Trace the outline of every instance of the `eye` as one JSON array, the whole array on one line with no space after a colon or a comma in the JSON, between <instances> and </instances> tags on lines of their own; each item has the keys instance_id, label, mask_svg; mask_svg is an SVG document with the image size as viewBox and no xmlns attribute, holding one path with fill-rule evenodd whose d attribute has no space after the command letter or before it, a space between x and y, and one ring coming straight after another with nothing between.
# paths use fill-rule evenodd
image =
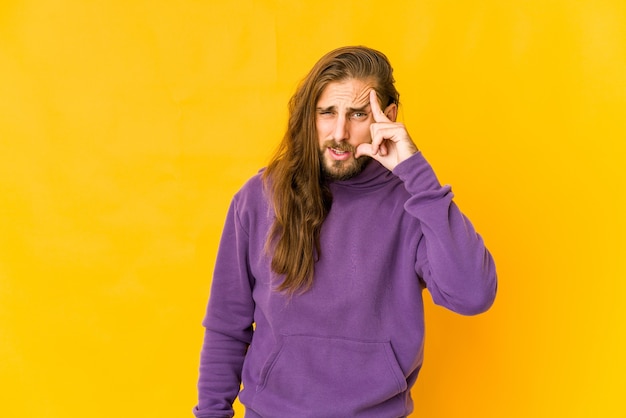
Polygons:
<instances>
[{"instance_id":1,"label":"eye","mask_svg":"<svg viewBox=\"0 0 626 418\"><path fill-rule=\"evenodd\" d=\"M367 113L363 112L353 112L351 116L352 119L361 120L367 118Z\"/></svg>"},{"instance_id":2,"label":"eye","mask_svg":"<svg viewBox=\"0 0 626 418\"><path fill-rule=\"evenodd\" d=\"M321 109L317 111L317 114L322 117L330 117L334 115L336 113L332 110L329 110Z\"/></svg>"}]
</instances>

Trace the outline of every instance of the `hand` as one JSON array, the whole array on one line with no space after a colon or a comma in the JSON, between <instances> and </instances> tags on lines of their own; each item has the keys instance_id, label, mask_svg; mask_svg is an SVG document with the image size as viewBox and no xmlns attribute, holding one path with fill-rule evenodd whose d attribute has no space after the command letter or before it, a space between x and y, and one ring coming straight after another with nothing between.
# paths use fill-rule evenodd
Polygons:
<instances>
[{"instance_id":1,"label":"hand","mask_svg":"<svg viewBox=\"0 0 626 418\"><path fill-rule=\"evenodd\" d=\"M357 148L355 158L365 155L369 156L378 161L390 171L394 169L396 165L418 152L418 149L412 140L403 124L393 121L385 115L379 104L375 90L373 88L370 92L370 107L375 121L370 126L372 142L360 144Z\"/></svg>"}]
</instances>

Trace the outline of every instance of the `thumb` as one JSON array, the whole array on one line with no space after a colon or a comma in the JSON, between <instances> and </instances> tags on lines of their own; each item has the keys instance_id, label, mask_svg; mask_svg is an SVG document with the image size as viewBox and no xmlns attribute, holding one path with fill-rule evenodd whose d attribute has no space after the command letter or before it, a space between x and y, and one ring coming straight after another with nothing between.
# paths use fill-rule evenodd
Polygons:
<instances>
[{"instance_id":1,"label":"thumb","mask_svg":"<svg viewBox=\"0 0 626 418\"><path fill-rule=\"evenodd\" d=\"M371 143L362 143L357 146L355 154L355 157L358 158L362 156L368 156L373 157L373 148Z\"/></svg>"}]
</instances>

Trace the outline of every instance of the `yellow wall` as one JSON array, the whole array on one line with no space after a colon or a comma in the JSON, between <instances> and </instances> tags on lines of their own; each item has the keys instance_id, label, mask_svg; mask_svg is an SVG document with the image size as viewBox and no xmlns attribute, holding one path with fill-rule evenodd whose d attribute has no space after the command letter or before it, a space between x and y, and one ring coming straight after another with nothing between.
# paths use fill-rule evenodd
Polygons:
<instances>
[{"instance_id":1,"label":"yellow wall","mask_svg":"<svg viewBox=\"0 0 626 418\"><path fill-rule=\"evenodd\" d=\"M626 335L625 166L626 158L626 5L623 0L411 0L392 2L368 1L156 1L4 0L0 5L0 417L191 417L204 312L218 239L229 200L242 183L266 162L284 130L287 100L301 77L321 54L343 44L365 44L385 51L394 64L403 105L401 117L444 183L452 184L459 203L483 235L496 259L500 276L499 298L490 313L474 318L461 317L429 304L426 364L414 392L417 417L626 417Z\"/></svg>"}]
</instances>

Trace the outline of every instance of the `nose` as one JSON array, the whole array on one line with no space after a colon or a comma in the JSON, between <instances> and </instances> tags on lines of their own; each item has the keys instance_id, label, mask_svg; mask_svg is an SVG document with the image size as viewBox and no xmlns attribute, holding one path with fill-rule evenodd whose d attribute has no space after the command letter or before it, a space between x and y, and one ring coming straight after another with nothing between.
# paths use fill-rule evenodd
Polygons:
<instances>
[{"instance_id":1,"label":"nose","mask_svg":"<svg viewBox=\"0 0 626 418\"><path fill-rule=\"evenodd\" d=\"M339 115L336 120L333 132L333 139L338 142L340 142L349 139L348 121L345 115Z\"/></svg>"}]
</instances>

